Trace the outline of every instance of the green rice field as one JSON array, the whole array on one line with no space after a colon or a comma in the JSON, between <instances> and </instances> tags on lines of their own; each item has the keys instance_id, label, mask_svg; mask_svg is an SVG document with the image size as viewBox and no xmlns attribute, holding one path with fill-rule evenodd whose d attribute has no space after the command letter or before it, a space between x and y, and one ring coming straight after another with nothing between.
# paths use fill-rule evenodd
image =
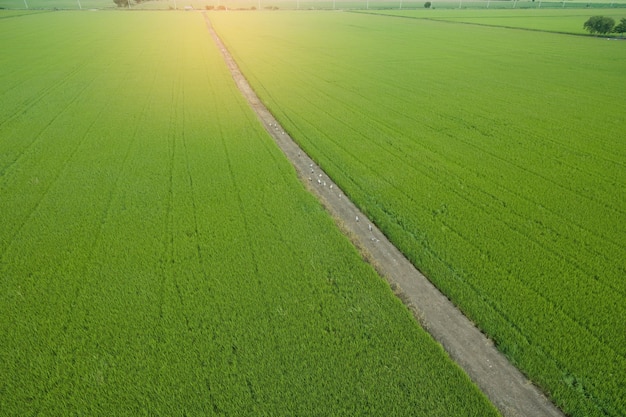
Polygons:
<instances>
[{"instance_id":1,"label":"green rice field","mask_svg":"<svg viewBox=\"0 0 626 417\"><path fill-rule=\"evenodd\" d=\"M431 338L339 230L318 202L306 191L290 165L239 94L199 13L58 12L23 15L0 13L0 191L0 416L140 416L275 415L497 416L497 411Z\"/></svg>"},{"instance_id":2,"label":"green rice field","mask_svg":"<svg viewBox=\"0 0 626 417\"><path fill-rule=\"evenodd\" d=\"M286 12L257 15L249 13L211 14L213 23L256 91L290 133L421 271L493 339L499 348L570 416L626 416L626 144L624 137L626 110L623 87L626 83L626 43L592 37L356 13ZM515 26L561 31L570 25L571 13L536 18L526 12L514 16ZM505 14L454 12L457 20L505 22ZM588 16L580 13L580 28ZM427 16L424 11L407 16Z\"/></svg>"}]
</instances>

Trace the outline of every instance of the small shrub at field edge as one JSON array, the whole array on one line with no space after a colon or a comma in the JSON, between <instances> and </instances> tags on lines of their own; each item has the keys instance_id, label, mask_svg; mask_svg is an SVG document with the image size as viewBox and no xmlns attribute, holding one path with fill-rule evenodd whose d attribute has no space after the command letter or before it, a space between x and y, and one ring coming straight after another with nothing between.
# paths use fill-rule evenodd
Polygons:
<instances>
[{"instance_id":1,"label":"small shrub at field edge","mask_svg":"<svg viewBox=\"0 0 626 417\"><path fill-rule=\"evenodd\" d=\"M619 24L613 28L613 32L621 34L623 38L623 35L626 31L626 18L622 18Z\"/></svg>"},{"instance_id":2,"label":"small shrub at field edge","mask_svg":"<svg viewBox=\"0 0 626 417\"><path fill-rule=\"evenodd\" d=\"M584 23L583 27L591 34L605 34L610 33L613 29L615 25L614 19L610 17L600 16L592 16Z\"/></svg>"}]
</instances>

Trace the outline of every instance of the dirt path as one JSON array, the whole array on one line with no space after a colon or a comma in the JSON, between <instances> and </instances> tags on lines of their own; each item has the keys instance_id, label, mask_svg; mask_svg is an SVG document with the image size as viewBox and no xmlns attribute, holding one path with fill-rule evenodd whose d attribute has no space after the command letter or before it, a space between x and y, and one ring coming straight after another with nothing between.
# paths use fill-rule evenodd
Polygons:
<instances>
[{"instance_id":1,"label":"dirt path","mask_svg":"<svg viewBox=\"0 0 626 417\"><path fill-rule=\"evenodd\" d=\"M220 50L237 85L268 131L293 165L302 181L319 199L365 256L372 261L381 275L385 277L401 298L412 310L422 325L444 348L453 360L457 362L504 416L512 417L564 416L555 406L497 350L491 341L486 337L441 293L435 288L367 218L343 193L341 189L309 158L289 136L255 94L228 51L213 29L207 14L203 12L208 29Z\"/></svg>"}]
</instances>

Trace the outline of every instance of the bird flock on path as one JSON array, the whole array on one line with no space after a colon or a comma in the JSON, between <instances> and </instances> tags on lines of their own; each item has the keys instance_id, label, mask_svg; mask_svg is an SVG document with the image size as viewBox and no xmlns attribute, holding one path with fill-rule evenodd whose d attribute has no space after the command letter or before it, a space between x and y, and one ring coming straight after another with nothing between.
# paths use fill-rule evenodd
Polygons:
<instances>
[{"instance_id":1,"label":"bird flock on path","mask_svg":"<svg viewBox=\"0 0 626 417\"><path fill-rule=\"evenodd\" d=\"M319 173L316 178L315 173L315 169L313 163L309 164L310 175L308 178L309 183L315 180L319 186L325 187L328 185L329 189L332 190L334 189L334 184L332 183L327 184L326 180L324 180L322 173ZM270 128L272 128L276 131L281 133L281 135L285 135L284 131L277 123L271 122L269 124ZM369 238L374 242L378 242L381 240L373 236L374 231L371 223L368 223L368 231L373 235ZM358 224L360 221L359 216L355 215L355 220ZM300 149L297 154L298 158L301 158L302 154ZM337 198L342 198L342 193L337 193Z\"/></svg>"}]
</instances>

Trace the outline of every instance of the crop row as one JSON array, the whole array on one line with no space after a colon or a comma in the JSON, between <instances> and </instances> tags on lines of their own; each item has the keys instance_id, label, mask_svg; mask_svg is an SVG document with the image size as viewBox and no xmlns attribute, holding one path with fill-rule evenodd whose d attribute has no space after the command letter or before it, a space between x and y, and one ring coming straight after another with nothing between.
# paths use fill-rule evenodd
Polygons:
<instances>
[{"instance_id":1,"label":"crop row","mask_svg":"<svg viewBox=\"0 0 626 417\"><path fill-rule=\"evenodd\" d=\"M214 23L257 92L301 145L426 275L490 336L512 361L548 392L558 405L572 415L623 415L626 411L622 396L626 363L626 334L622 323L626 313L623 260L626 256L625 156L621 135L624 105L615 87L620 84L621 45L561 35L352 14L332 15L313 13L274 16L213 15Z\"/></svg>"}]
</instances>

